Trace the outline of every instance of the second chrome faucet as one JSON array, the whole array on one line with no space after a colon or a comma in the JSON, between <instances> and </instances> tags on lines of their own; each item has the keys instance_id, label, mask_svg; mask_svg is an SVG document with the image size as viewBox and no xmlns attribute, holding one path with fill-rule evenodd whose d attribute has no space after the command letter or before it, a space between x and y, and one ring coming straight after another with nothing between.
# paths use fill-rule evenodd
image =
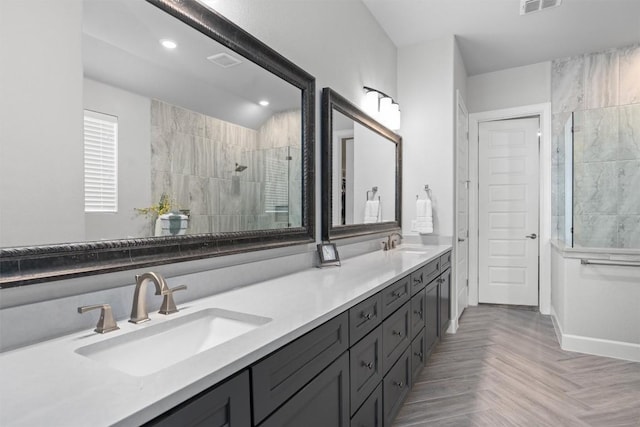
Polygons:
<instances>
[{"instance_id":1,"label":"second chrome faucet","mask_svg":"<svg viewBox=\"0 0 640 427\"><path fill-rule=\"evenodd\" d=\"M170 289L166 283L165 279L160 274L152 272L148 272L140 275L136 275L136 286L134 292L133 303L131 315L129 322L138 324L149 320L146 299L146 289L149 282L155 283L156 291L155 295L160 295L164 296L160 311L161 314L168 314L178 312L173 297L173 292L180 290L186 289L185 285L178 286L174 288Z\"/></svg>"}]
</instances>

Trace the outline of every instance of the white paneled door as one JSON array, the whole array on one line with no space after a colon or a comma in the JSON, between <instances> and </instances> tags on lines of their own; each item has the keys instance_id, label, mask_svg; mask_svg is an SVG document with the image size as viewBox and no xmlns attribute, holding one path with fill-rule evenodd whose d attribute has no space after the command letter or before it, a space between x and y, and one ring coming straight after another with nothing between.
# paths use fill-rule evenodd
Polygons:
<instances>
[{"instance_id":1,"label":"white paneled door","mask_svg":"<svg viewBox=\"0 0 640 427\"><path fill-rule=\"evenodd\" d=\"M484 122L479 124L479 160L478 219L479 225L478 258L479 302L486 303L538 306L538 287L539 183L539 118L529 118Z\"/></svg>"}]
</instances>

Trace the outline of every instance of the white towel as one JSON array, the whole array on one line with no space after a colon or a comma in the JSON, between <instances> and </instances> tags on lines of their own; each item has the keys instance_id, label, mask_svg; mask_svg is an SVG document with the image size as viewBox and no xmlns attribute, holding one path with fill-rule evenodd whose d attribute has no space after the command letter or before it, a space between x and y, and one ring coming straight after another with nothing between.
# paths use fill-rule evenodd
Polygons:
<instances>
[{"instance_id":1,"label":"white towel","mask_svg":"<svg viewBox=\"0 0 640 427\"><path fill-rule=\"evenodd\" d=\"M423 199L418 199L416 202L416 215L417 219L424 218L432 218L432 203L430 199L421 200Z\"/></svg>"},{"instance_id":2,"label":"white towel","mask_svg":"<svg viewBox=\"0 0 640 427\"><path fill-rule=\"evenodd\" d=\"M433 233L433 221L432 202L427 196L427 199L423 200L418 199L416 202L416 218L413 229L420 234L426 234Z\"/></svg>"},{"instance_id":3,"label":"white towel","mask_svg":"<svg viewBox=\"0 0 640 427\"><path fill-rule=\"evenodd\" d=\"M379 218L380 204L379 200L368 200L365 204L364 224L379 222Z\"/></svg>"}]
</instances>

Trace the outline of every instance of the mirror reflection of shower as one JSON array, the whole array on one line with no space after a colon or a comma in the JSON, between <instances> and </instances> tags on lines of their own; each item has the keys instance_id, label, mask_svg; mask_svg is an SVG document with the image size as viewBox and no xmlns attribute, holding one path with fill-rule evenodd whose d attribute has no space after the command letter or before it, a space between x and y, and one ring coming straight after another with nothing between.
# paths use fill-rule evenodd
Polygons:
<instances>
[{"instance_id":1,"label":"mirror reflection of shower","mask_svg":"<svg viewBox=\"0 0 640 427\"><path fill-rule=\"evenodd\" d=\"M248 226L253 226L257 229L298 227L302 226L301 214L302 198L302 191L294 187L302 184L300 148L294 146L284 146L275 148L255 149L242 152L233 169L232 184L232 193L236 199L243 207L243 212L250 212L244 217Z\"/></svg>"}]
</instances>

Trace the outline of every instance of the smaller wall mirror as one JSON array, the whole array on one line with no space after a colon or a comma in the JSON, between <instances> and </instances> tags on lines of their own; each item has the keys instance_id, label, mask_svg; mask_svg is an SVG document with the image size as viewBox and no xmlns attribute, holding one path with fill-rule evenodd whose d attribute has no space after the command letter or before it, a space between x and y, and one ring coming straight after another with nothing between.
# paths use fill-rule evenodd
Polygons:
<instances>
[{"instance_id":1,"label":"smaller wall mirror","mask_svg":"<svg viewBox=\"0 0 640 427\"><path fill-rule=\"evenodd\" d=\"M322 94L322 239L327 240L384 232L399 231L401 224L401 137L378 122L330 88L324 88Z\"/></svg>"}]
</instances>

